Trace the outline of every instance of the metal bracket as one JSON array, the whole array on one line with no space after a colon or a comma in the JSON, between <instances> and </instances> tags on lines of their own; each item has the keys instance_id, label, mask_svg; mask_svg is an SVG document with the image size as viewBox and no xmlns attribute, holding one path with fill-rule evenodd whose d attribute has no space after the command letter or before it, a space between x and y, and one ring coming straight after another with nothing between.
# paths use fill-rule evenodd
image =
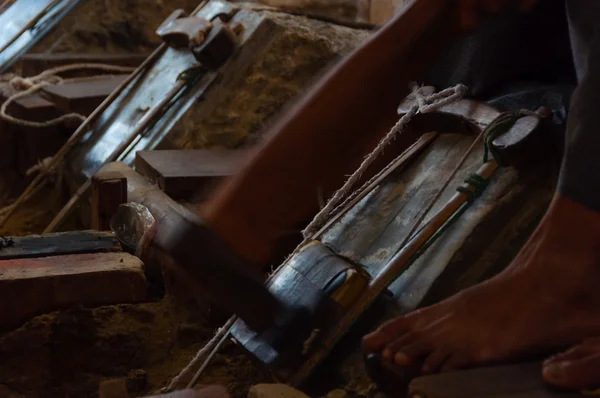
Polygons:
<instances>
[{"instance_id":1,"label":"metal bracket","mask_svg":"<svg viewBox=\"0 0 600 398\"><path fill-rule=\"evenodd\" d=\"M186 17L184 10L176 10L162 23L156 31L157 35L161 37L166 44L174 48L184 48L202 44L212 27L212 23L202 18L195 16Z\"/></svg>"},{"instance_id":2,"label":"metal bracket","mask_svg":"<svg viewBox=\"0 0 600 398\"><path fill-rule=\"evenodd\" d=\"M197 60L208 69L216 69L225 63L232 53L236 45L236 34L227 22L231 20L239 8L232 7L222 2L216 2L212 8L205 13L211 21L195 16L186 16L185 12L180 9L173 12L159 27L156 32L170 47L177 48L189 47Z\"/></svg>"},{"instance_id":3,"label":"metal bracket","mask_svg":"<svg viewBox=\"0 0 600 398\"><path fill-rule=\"evenodd\" d=\"M205 41L201 45L192 46L191 50L197 60L204 66L209 69L216 69L223 65L232 54L236 46L236 35L228 24L217 19L213 21L213 25Z\"/></svg>"}]
</instances>

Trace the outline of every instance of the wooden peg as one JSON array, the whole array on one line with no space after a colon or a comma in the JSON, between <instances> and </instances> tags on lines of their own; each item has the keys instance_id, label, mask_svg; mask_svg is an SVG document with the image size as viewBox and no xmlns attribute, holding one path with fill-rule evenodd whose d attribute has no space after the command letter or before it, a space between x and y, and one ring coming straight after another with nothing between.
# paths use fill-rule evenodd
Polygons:
<instances>
[{"instance_id":1,"label":"wooden peg","mask_svg":"<svg viewBox=\"0 0 600 398\"><path fill-rule=\"evenodd\" d=\"M121 173L107 172L95 174L92 178L91 211L91 228L102 231L111 229L109 223L111 218L116 212L119 205L127 202L127 180Z\"/></svg>"}]
</instances>

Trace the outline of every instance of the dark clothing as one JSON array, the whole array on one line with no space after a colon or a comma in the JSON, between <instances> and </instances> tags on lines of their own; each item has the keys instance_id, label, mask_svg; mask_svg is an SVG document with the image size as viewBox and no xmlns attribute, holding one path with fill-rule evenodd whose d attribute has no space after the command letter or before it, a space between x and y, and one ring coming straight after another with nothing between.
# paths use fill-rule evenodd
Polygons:
<instances>
[{"instance_id":1,"label":"dark clothing","mask_svg":"<svg viewBox=\"0 0 600 398\"><path fill-rule=\"evenodd\" d=\"M554 0L539 0L539 4L532 13L509 17L499 17L485 23L477 34L461 39L445 50L423 82L444 88L461 82L469 87L471 96L483 99L488 99L498 93L506 92L508 87L525 82L537 85L578 85L572 97L568 115L564 153L558 187L560 194L600 213L600 4L600 0L565 0Z\"/></svg>"},{"instance_id":2,"label":"dark clothing","mask_svg":"<svg viewBox=\"0 0 600 398\"><path fill-rule=\"evenodd\" d=\"M600 1L594 0L567 0L567 8L574 62L579 84L572 97L567 126L566 143L558 189L559 193L570 199L596 211L600 211L600 130L599 126L600 104Z\"/></svg>"},{"instance_id":3,"label":"dark clothing","mask_svg":"<svg viewBox=\"0 0 600 398\"><path fill-rule=\"evenodd\" d=\"M575 84L575 80L564 0L539 0L538 6L530 13L494 16L483 21L478 31L471 35L455 41L446 48L423 79L423 83L441 88L461 83L468 87L470 96L480 99L487 99L515 84L524 82L539 84L557 84L569 82Z\"/></svg>"}]
</instances>

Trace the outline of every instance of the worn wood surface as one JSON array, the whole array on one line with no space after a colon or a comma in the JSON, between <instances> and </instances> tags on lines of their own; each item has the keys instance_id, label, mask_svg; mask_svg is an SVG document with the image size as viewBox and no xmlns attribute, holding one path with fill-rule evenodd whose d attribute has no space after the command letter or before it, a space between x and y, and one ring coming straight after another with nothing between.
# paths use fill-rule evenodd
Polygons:
<instances>
[{"instance_id":1,"label":"worn wood surface","mask_svg":"<svg viewBox=\"0 0 600 398\"><path fill-rule=\"evenodd\" d=\"M126 253L88 253L61 256L11 259L0 261L0 330L11 330L34 316L77 305L94 306L137 302L144 301L147 296L146 279L144 274L143 265L139 259Z\"/></svg>"},{"instance_id":2,"label":"worn wood surface","mask_svg":"<svg viewBox=\"0 0 600 398\"><path fill-rule=\"evenodd\" d=\"M112 233L92 231L74 231L70 232L66 232L43 235L31 235L22 237L4 238L0 241L0 260L40 257L61 255L104 252L116 252L121 251L120 245Z\"/></svg>"},{"instance_id":3,"label":"worn wood surface","mask_svg":"<svg viewBox=\"0 0 600 398\"><path fill-rule=\"evenodd\" d=\"M65 112L73 112L82 114L87 116L93 112L125 79L128 75L123 74L119 75L114 75L100 76L84 81L69 82L58 85L51 85L47 86L42 89L43 93L60 109Z\"/></svg>"},{"instance_id":4,"label":"worn wood surface","mask_svg":"<svg viewBox=\"0 0 600 398\"><path fill-rule=\"evenodd\" d=\"M116 54L102 53L98 54L84 53L33 53L23 55L20 60L21 77L29 77L37 75L48 69L60 66L79 63L99 63L113 65L135 67L142 63L148 55L144 53L140 54L135 53L129 54ZM63 76L70 76L66 72Z\"/></svg>"},{"instance_id":5,"label":"worn wood surface","mask_svg":"<svg viewBox=\"0 0 600 398\"><path fill-rule=\"evenodd\" d=\"M6 122L6 129L2 132L7 138L6 145L10 145L10 141L13 141L14 149L12 153L14 157L12 161L13 167L23 174L32 166L46 157L54 154L67 139L73 131L72 126L65 126L29 127ZM9 105L7 110L8 114L20 119L37 122L43 122L57 117L65 113L57 108L55 104L38 94L19 98Z\"/></svg>"},{"instance_id":6,"label":"worn wood surface","mask_svg":"<svg viewBox=\"0 0 600 398\"><path fill-rule=\"evenodd\" d=\"M110 221L112 217L117 211L119 205L127 202L127 179L118 173L98 173L92 177L91 194L91 228L100 231L106 231L110 230Z\"/></svg>"},{"instance_id":7,"label":"worn wood surface","mask_svg":"<svg viewBox=\"0 0 600 398\"><path fill-rule=\"evenodd\" d=\"M321 243L315 242L308 245L291 260L268 284L270 292L287 305L292 306L303 306L311 311L312 326L324 333L332 329L343 312L342 307L331 299L324 301L326 288L331 285L335 278L342 273L353 268L352 264L341 259ZM303 359L296 347L288 346L286 352L279 352L260 336L247 327L243 320L238 320L232 328L232 335L242 346L263 363L268 365L275 375L283 380L287 379ZM318 315L315 304L319 304L323 307ZM311 353L317 347L311 347Z\"/></svg>"},{"instance_id":8,"label":"worn wood surface","mask_svg":"<svg viewBox=\"0 0 600 398\"><path fill-rule=\"evenodd\" d=\"M543 382L540 362L522 364L457 371L422 377L413 380L409 386L409 398L416 398L556 398L570 398L581 397L580 393L560 391L551 388Z\"/></svg>"},{"instance_id":9,"label":"worn wood surface","mask_svg":"<svg viewBox=\"0 0 600 398\"><path fill-rule=\"evenodd\" d=\"M246 158L247 152L243 150L159 150L155 151L138 151L135 160L135 169L151 181L157 184L167 195L176 200L189 198L192 194L197 195L199 190L208 191L224 178L235 173Z\"/></svg>"}]
</instances>

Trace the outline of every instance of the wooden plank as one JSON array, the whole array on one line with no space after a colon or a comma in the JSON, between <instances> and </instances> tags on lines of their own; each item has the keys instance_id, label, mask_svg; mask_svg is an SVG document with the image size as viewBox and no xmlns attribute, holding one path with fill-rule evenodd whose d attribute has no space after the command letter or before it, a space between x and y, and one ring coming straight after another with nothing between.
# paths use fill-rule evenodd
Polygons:
<instances>
[{"instance_id":1,"label":"wooden plank","mask_svg":"<svg viewBox=\"0 0 600 398\"><path fill-rule=\"evenodd\" d=\"M7 125L14 137L16 148L16 156L15 160L17 168L23 175L28 169L39 161L47 157L55 154L73 132L72 126L60 125L41 127L30 127L9 123ZM60 110L50 101L39 95L32 95L26 97L18 98L8 106L8 113L17 118L29 121L42 122L56 118L65 113Z\"/></svg>"},{"instance_id":2,"label":"wooden plank","mask_svg":"<svg viewBox=\"0 0 600 398\"><path fill-rule=\"evenodd\" d=\"M48 69L59 66L80 63L99 63L122 66L137 67L147 58L148 54L94 54L72 53L53 53L51 54L41 53L35 54L26 54L21 57L21 75L24 77L29 77L37 75Z\"/></svg>"},{"instance_id":3,"label":"wooden plank","mask_svg":"<svg viewBox=\"0 0 600 398\"><path fill-rule=\"evenodd\" d=\"M141 302L147 299L146 282L142 262L134 256L122 253L94 253L47 257L13 259L0 261L0 330L9 330L18 326L35 316L64 308L75 306L95 306Z\"/></svg>"},{"instance_id":4,"label":"wooden plank","mask_svg":"<svg viewBox=\"0 0 600 398\"><path fill-rule=\"evenodd\" d=\"M127 202L127 180L121 173L108 173L98 173L92 177L91 210L91 228L96 230L105 231L110 230L110 220L116 212L119 205Z\"/></svg>"},{"instance_id":5,"label":"wooden plank","mask_svg":"<svg viewBox=\"0 0 600 398\"><path fill-rule=\"evenodd\" d=\"M398 250L404 238L420 215L423 208L428 204L475 138L473 135L451 134L442 134L406 169L393 172L377 191L368 196L347 213L340 221L324 234L322 240L342 255L364 266L372 275L376 275L387 263ZM479 166L481 162L481 153L478 147L467 162L466 168L468 172L458 173L450 187L438 203L434 211L452 195L467 173Z\"/></svg>"},{"instance_id":6,"label":"wooden plank","mask_svg":"<svg viewBox=\"0 0 600 398\"><path fill-rule=\"evenodd\" d=\"M30 95L30 96L18 98L9 105L8 109L9 113L29 121L45 121L59 116L63 113L59 111L54 103L38 95Z\"/></svg>"},{"instance_id":7,"label":"wooden plank","mask_svg":"<svg viewBox=\"0 0 600 398\"><path fill-rule=\"evenodd\" d=\"M205 191L209 190L224 177L232 175L243 162L247 154L246 150L159 150L157 151L140 151L136 153L135 166L136 170L156 184L169 196L174 199L186 199L200 190Z\"/></svg>"},{"instance_id":8,"label":"wooden plank","mask_svg":"<svg viewBox=\"0 0 600 398\"><path fill-rule=\"evenodd\" d=\"M44 129L40 140L30 140L31 135L39 131L34 129L16 125L0 119L0 127L3 135L0 162L0 169L9 169L14 170L16 166L22 172L32 165L49 150L59 147L66 138L55 127ZM26 97L18 98L9 105L7 110L8 114L29 121L44 121L58 116L62 114L53 103L36 94ZM6 97L0 95L0 102L6 101ZM53 144L53 140L59 142Z\"/></svg>"},{"instance_id":9,"label":"wooden plank","mask_svg":"<svg viewBox=\"0 0 600 398\"><path fill-rule=\"evenodd\" d=\"M441 374L416 378L409 384L409 397L414 398L535 398L562 398L581 397L579 393L559 391L550 388L543 382L540 362L513 365L492 367L450 372Z\"/></svg>"},{"instance_id":10,"label":"wooden plank","mask_svg":"<svg viewBox=\"0 0 600 398\"><path fill-rule=\"evenodd\" d=\"M58 85L52 85L44 87L42 91L47 95L58 108L65 112L73 112L88 115L100 105L123 81L129 75L125 74L115 75L99 76L90 80L70 82Z\"/></svg>"},{"instance_id":11,"label":"wooden plank","mask_svg":"<svg viewBox=\"0 0 600 398\"><path fill-rule=\"evenodd\" d=\"M0 250L0 260L16 259L73 254L109 252L116 252L121 251L120 245L112 233L92 231L74 231L70 232L55 233L43 235L33 235L22 237L4 238L0 241L1 245Z\"/></svg>"}]
</instances>

